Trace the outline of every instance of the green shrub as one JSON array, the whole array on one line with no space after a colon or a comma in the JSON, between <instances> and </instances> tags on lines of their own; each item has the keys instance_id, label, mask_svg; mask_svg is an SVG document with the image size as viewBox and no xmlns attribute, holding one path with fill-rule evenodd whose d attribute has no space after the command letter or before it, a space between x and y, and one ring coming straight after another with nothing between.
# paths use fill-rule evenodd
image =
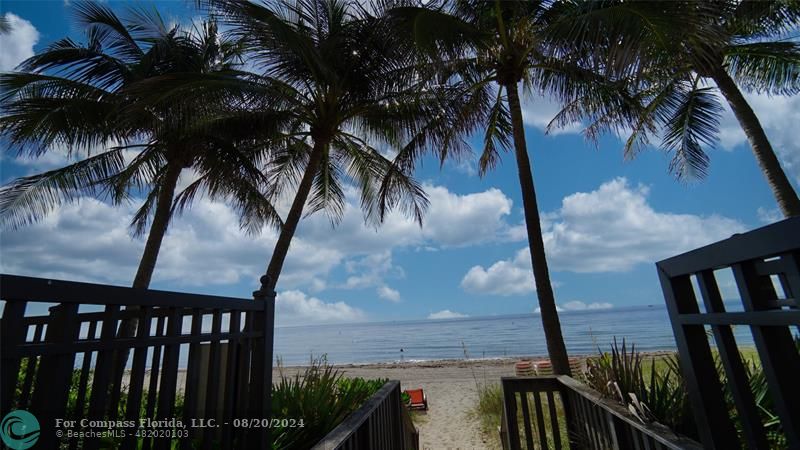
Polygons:
<instances>
[{"instance_id":1,"label":"green shrub","mask_svg":"<svg viewBox=\"0 0 800 450\"><path fill-rule=\"evenodd\" d=\"M325 359L312 360L309 367L292 377L284 375L282 371L280 378L272 389L272 414L274 418L302 420L302 427L273 428L273 449L310 448L333 429L380 389L387 380L365 380L361 378L344 378L339 371L330 366Z\"/></svg>"}]
</instances>

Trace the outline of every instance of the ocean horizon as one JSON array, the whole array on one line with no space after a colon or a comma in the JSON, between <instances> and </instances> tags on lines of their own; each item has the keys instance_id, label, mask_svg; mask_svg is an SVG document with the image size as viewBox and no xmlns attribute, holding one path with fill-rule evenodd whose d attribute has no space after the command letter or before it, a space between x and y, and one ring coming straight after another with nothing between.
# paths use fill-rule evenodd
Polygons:
<instances>
[{"instance_id":1,"label":"ocean horizon","mask_svg":"<svg viewBox=\"0 0 800 450\"><path fill-rule=\"evenodd\" d=\"M459 359L490 359L548 355L539 313L441 319L404 320L341 324L291 325L276 327L274 353L276 359L286 366L307 364L311 359L324 356L331 364L359 364L416 362ZM676 350L674 338L665 305L645 305L592 310L564 311L559 313L561 326L568 352L572 355L585 355L598 353L598 348L608 350L614 338L645 352ZM752 345L752 337L746 327L738 327L734 331L738 343L745 346Z\"/></svg>"}]
</instances>

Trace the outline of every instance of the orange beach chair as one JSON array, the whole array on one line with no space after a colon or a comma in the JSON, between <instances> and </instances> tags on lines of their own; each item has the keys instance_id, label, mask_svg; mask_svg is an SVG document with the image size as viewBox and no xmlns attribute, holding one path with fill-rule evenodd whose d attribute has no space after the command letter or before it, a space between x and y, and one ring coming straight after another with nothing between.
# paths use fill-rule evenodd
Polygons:
<instances>
[{"instance_id":1,"label":"orange beach chair","mask_svg":"<svg viewBox=\"0 0 800 450\"><path fill-rule=\"evenodd\" d=\"M410 389L404 391L410 396L409 409L414 410L428 410L428 404L426 395L424 393L423 389Z\"/></svg>"}]
</instances>

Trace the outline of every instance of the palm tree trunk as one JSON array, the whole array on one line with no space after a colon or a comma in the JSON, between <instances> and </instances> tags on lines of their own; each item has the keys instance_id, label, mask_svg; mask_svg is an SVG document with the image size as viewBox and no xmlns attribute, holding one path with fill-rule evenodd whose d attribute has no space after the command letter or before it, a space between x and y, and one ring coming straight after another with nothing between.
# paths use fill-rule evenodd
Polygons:
<instances>
[{"instance_id":1,"label":"palm tree trunk","mask_svg":"<svg viewBox=\"0 0 800 450\"><path fill-rule=\"evenodd\" d=\"M156 203L156 208L143 253L132 286L133 288L148 289L154 271L161 245L169 224L172 206L178 179L182 170L180 165L176 164L167 168L164 180L160 188Z\"/></svg>"},{"instance_id":2,"label":"palm tree trunk","mask_svg":"<svg viewBox=\"0 0 800 450\"><path fill-rule=\"evenodd\" d=\"M170 164L167 169L156 200L156 207L144 249L132 286L137 289L148 289L155 267L162 242L167 230L170 221L172 205L178 181L183 168L180 164ZM122 382L127 361L130 355L130 349L122 349L115 353L114 360L112 364L113 371L112 375L111 404L116 404L122 386ZM117 334L119 338L134 337L137 324L137 318L128 318L121 321ZM139 309L138 306L129 306L125 309L129 311Z\"/></svg>"},{"instance_id":3,"label":"palm tree trunk","mask_svg":"<svg viewBox=\"0 0 800 450\"><path fill-rule=\"evenodd\" d=\"M764 175L785 217L800 216L800 200L791 183L782 168L764 131L757 117L732 78L727 73L723 68L719 68L713 75L714 80L733 111L749 141L753 152Z\"/></svg>"},{"instance_id":4,"label":"palm tree trunk","mask_svg":"<svg viewBox=\"0 0 800 450\"><path fill-rule=\"evenodd\" d=\"M562 334L553 291L550 280L543 240L539 214L530 161L528 156L517 84L513 83L505 86L508 96L509 108L511 115L516 158L523 202L523 206L532 264L545 338L554 373L561 375L571 375L568 356Z\"/></svg>"},{"instance_id":5,"label":"palm tree trunk","mask_svg":"<svg viewBox=\"0 0 800 450\"><path fill-rule=\"evenodd\" d=\"M269 286L264 286L270 290L275 290L284 263L292 240L302 215L303 210L312 188L313 182L322 161L324 150L328 143L315 141L314 147L311 154L304 174L299 186L288 214L285 220L268 266L266 274L269 280Z\"/></svg>"}]
</instances>

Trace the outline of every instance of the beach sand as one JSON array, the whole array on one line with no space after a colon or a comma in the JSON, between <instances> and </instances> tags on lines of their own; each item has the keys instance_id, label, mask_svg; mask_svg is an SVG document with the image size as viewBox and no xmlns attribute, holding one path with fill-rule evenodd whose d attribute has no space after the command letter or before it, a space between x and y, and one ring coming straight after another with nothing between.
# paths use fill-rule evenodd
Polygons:
<instances>
[{"instance_id":1,"label":"beach sand","mask_svg":"<svg viewBox=\"0 0 800 450\"><path fill-rule=\"evenodd\" d=\"M401 381L401 389L423 388L428 399L429 411L415 417L415 425L419 428L421 448L427 450L465 450L493 448L481 433L479 420L471 414L477 402L477 383L500 383L500 376L513 376L515 359L504 359L500 360L453 360L389 364L345 365L336 366L346 377L362 377L366 379L384 378ZM290 374L300 368L286 367L283 374Z\"/></svg>"}]
</instances>

